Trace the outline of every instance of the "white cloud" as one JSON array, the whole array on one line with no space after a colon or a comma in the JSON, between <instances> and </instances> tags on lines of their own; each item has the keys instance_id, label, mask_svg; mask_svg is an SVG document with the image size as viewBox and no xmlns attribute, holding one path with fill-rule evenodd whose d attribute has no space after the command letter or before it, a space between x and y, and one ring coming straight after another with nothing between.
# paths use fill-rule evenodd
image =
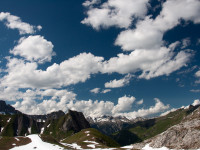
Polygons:
<instances>
[{"instance_id":1,"label":"white cloud","mask_svg":"<svg viewBox=\"0 0 200 150\"><path fill-rule=\"evenodd\" d=\"M26 37L28 38L23 37L18 41L18 45L13 48L14 49L9 52L15 55L18 55L25 58L26 60L33 61L38 61L39 63L50 62L52 58L55 54L55 52L53 52L53 44L49 41L43 38L45 37L38 35L34 35L36 36L32 36Z\"/></svg>"},{"instance_id":2,"label":"white cloud","mask_svg":"<svg viewBox=\"0 0 200 150\"><path fill-rule=\"evenodd\" d=\"M108 88L116 88L123 87L129 84L130 80L132 76L129 74L127 75L123 78L119 80L116 80L116 79L105 83L105 87Z\"/></svg>"},{"instance_id":3,"label":"white cloud","mask_svg":"<svg viewBox=\"0 0 200 150\"><path fill-rule=\"evenodd\" d=\"M43 28L40 25L36 27L37 26L33 26L27 23L21 21L21 19L17 16L11 15L10 13L6 12L1 12L0 15L0 21L5 21L5 25L9 28L12 29L18 29L20 34L32 34L36 32L36 29L40 30Z\"/></svg>"},{"instance_id":4,"label":"white cloud","mask_svg":"<svg viewBox=\"0 0 200 150\"><path fill-rule=\"evenodd\" d=\"M86 7L90 7L94 5L94 4L98 4L102 1L100 0L86 0L82 5Z\"/></svg>"},{"instance_id":5,"label":"white cloud","mask_svg":"<svg viewBox=\"0 0 200 150\"><path fill-rule=\"evenodd\" d=\"M110 90L112 89L104 89L104 91L103 89L101 93L105 93L104 94L112 91Z\"/></svg>"},{"instance_id":6,"label":"white cloud","mask_svg":"<svg viewBox=\"0 0 200 150\"><path fill-rule=\"evenodd\" d=\"M144 100L143 102L143 99L140 99L142 100L135 102L139 105L143 104Z\"/></svg>"},{"instance_id":7,"label":"white cloud","mask_svg":"<svg viewBox=\"0 0 200 150\"><path fill-rule=\"evenodd\" d=\"M165 112L160 115L160 116L164 116L168 114L177 110L176 108L172 108L172 109Z\"/></svg>"},{"instance_id":8,"label":"white cloud","mask_svg":"<svg viewBox=\"0 0 200 150\"><path fill-rule=\"evenodd\" d=\"M89 91L92 93L95 93L96 94L100 92L100 88L95 88Z\"/></svg>"},{"instance_id":9,"label":"white cloud","mask_svg":"<svg viewBox=\"0 0 200 150\"><path fill-rule=\"evenodd\" d=\"M181 48L183 49L187 47L191 44L191 42L190 38L186 38L182 40L182 47Z\"/></svg>"},{"instance_id":10,"label":"white cloud","mask_svg":"<svg viewBox=\"0 0 200 150\"><path fill-rule=\"evenodd\" d=\"M98 116L107 115L112 115L111 110L113 109L114 105L114 103L109 101L96 101L98 100L94 101L90 100L86 101L82 100L81 101L71 102L67 105L69 109L75 110L83 112L85 116L98 117Z\"/></svg>"},{"instance_id":11,"label":"white cloud","mask_svg":"<svg viewBox=\"0 0 200 150\"><path fill-rule=\"evenodd\" d=\"M148 0L108 0L108 1L95 8L93 7L89 7L89 10L86 12L88 17L84 19L84 20L80 22L87 25L91 25L93 28L98 30L100 28L107 28L111 26L115 26L121 28L127 28L131 25L134 18L143 18L147 12L147 10ZM86 6L91 6L91 4L97 2L95 1L88 1L88 0L83 4Z\"/></svg>"},{"instance_id":12,"label":"white cloud","mask_svg":"<svg viewBox=\"0 0 200 150\"><path fill-rule=\"evenodd\" d=\"M124 96L119 98L118 100L118 104L115 106L114 107L112 110L112 114L120 113L123 112L130 111L132 109L132 105L135 100L135 97L131 96L132 97L127 97L126 95Z\"/></svg>"},{"instance_id":13,"label":"white cloud","mask_svg":"<svg viewBox=\"0 0 200 150\"><path fill-rule=\"evenodd\" d=\"M200 93L200 89L196 89L196 90L193 89L189 91L196 93Z\"/></svg>"},{"instance_id":14,"label":"white cloud","mask_svg":"<svg viewBox=\"0 0 200 150\"><path fill-rule=\"evenodd\" d=\"M50 112L61 110L65 112L68 110L67 105L69 102L75 100L76 94L73 93L66 90L58 90L54 89L42 90L29 90L31 89L27 90L25 91L27 92L21 93L21 99L24 99L20 102L18 101L12 106L14 107L18 110L24 113L29 114L35 114L40 115L38 114L43 114L52 113ZM42 102L37 103L36 100L37 99L42 100ZM47 99L44 99L44 95L45 96L51 97Z\"/></svg>"},{"instance_id":15,"label":"white cloud","mask_svg":"<svg viewBox=\"0 0 200 150\"><path fill-rule=\"evenodd\" d=\"M157 48L163 45L163 41L162 39L165 32L180 24L181 19L185 20L186 21L191 21L195 23L200 23L200 15L199 17L200 9L200 1L198 0L169 0L164 3L163 2L163 7L161 13L154 19L151 18L151 16L147 16L145 19L138 22L135 29L129 29L121 32L118 36L116 40L115 44L121 46L123 50L128 51L136 49L152 49Z\"/></svg>"},{"instance_id":16,"label":"white cloud","mask_svg":"<svg viewBox=\"0 0 200 150\"><path fill-rule=\"evenodd\" d=\"M136 111L131 112L127 113L120 113L115 115L121 115L126 117L130 119L138 117L144 117L153 115L164 111L168 109L169 109L170 106L168 105L164 105L159 99L155 98L155 106L151 106L151 107L147 109L143 109L143 108Z\"/></svg>"},{"instance_id":17,"label":"white cloud","mask_svg":"<svg viewBox=\"0 0 200 150\"><path fill-rule=\"evenodd\" d=\"M200 100L198 99L196 101L195 99L192 105L194 106L199 105L200 105Z\"/></svg>"},{"instance_id":18,"label":"white cloud","mask_svg":"<svg viewBox=\"0 0 200 150\"><path fill-rule=\"evenodd\" d=\"M186 65L189 61L192 55L190 51L180 51L176 56L175 54L170 48L162 47L160 49L150 50L150 51L143 49L145 50L139 49L141 50L135 50L129 54L118 54L118 57L113 57L109 60L104 62L104 65L103 72L113 73L114 72L121 73L119 74L134 73L142 70L142 74L138 77L148 79L159 76L164 75L168 75Z\"/></svg>"},{"instance_id":19,"label":"white cloud","mask_svg":"<svg viewBox=\"0 0 200 150\"><path fill-rule=\"evenodd\" d=\"M8 60L6 72L7 73L4 77L0 79L0 83L2 87L6 87L29 88L36 88L43 89L54 88L58 88L81 82L85 82L88 78L89 79L91 74L95 74L99 72L102 68L102 64L103 58L101 57L97 57L89 53L82 53L65 61L64 61L59 64L54 63L53 65L49 66L46 70L42 70L38 69L38 64L35 62L26 62L23 60L15 58L8 58Z\"/></svg>"},{"instance_id":20,"label":"white cloud","mask_svg":"<svg viewBox=\"0 0 200 150\"><path fill-rule=\"evenodd\" d=\"M200 70L196 72L195 75L196 77L200 77Z\"/></svg>"},{"instance_id":21,"label":"white cloud","mask_svg":"<svg viewBox=\"0 0 200 150\"><path fill-rule=\"evenodd\" d=\"M85 116L98 117L104 115L120 116L119 115L125 116L130 119L133 119L137 117L144 117L159 113L163 112L164 111L169 108L169 105L164 105L159 99L155 99L156 103L155 106L151 106L150 108L144 109L140 109L136 111L131 111L132 105L134 103L135 99L136 98L132 96L128 97L125 96L118 99L118 104L116 105L113 104L115 103L108 101L94 101L90 100L86 101L82 100L83 101L72 101L66 106L70 109L79 111L83 112ZM131 112L125 113L123 113L126 111L130 111Z\"/></svg>"}]
</instances>

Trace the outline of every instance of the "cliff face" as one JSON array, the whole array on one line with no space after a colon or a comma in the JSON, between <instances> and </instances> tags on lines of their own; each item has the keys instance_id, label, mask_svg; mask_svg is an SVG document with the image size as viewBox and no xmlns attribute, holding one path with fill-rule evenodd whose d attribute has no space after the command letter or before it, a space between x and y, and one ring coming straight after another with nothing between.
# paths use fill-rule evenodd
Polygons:
<instances>
[{"instance_id":1,"label":"cliff face","mask_svg":"<svg viewBox=\"0 0 200 150\"><path fill-rule=\"evenodd\" d=\"M62 126L64 130L72 130L76 132L78 132L82 130L83 129L90 128L90 124L89 123L85 118L83 114L84 113L69 110L65 121L64 122Z\"/></svg>"},{"instance_id":2,"label":"cliff face","mask_svg":"<svg viewBox=\"0 0 200 150\"><path fill-rule=\"evenodd\" d=\"M56 138L57 139L63 139L69 136L82 130L83 129L90 128L90 126L88 122L85 118L83 114L80 112L73 111L69 110L69 112L63 116L59 117L61 118L55 119L53 118L47 119L42 130L44 131L42 133L45 135L50 135Z\"/></svg>"}]
</instances>

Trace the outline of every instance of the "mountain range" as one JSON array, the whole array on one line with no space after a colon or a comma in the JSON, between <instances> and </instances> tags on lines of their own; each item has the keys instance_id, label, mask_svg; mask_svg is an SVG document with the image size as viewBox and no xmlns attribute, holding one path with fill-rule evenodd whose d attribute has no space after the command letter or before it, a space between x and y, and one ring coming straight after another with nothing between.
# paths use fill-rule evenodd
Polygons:
<instances>
[{"instance_id":1,"label":"mountain range","mask_svg":"<svg viewBox=\"0 0 200 150\"><path fill-rule=\"evenodd\" d=\"M131 120L121 116L116 117L108 116L103 116L95 118L87 117L87 118L80 112L70 110L65 114L62 110L45 115L27 115L6 104L5 101L0 101L0 137L0 150L10 149L16 146L26 145L32 141L26 135L36 134L45 142L60 146L67 149L78 149L74 144L78 144L80 149L106 148L115 147L118 149L128 149L121 146L132 145L127 148L141 149L147 145L155 148L158 147L166 147L175 149L179 149L200 148L199 139L200 141L200 105L195 106L191 105L187 107L178 109L165 115L149 119L139 118L133 119ZM87 142L87 141L92 142L92 147ZM16 137L23 140L16 141Z\"/></svg>"}]
</instances>

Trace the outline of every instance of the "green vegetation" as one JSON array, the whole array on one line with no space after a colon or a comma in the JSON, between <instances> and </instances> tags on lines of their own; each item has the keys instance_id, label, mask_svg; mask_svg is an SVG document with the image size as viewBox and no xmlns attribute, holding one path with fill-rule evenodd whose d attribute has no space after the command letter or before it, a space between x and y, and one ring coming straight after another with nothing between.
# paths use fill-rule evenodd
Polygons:
<instances>
[{"instance_id":1,"label":"green vegetation","mask_svg":"<svg viewBox=\"0 0 200 150\"><path fill-rule=\"evenodd\" d=\"M3 137L1 138L0 139L0 150L8 150L14 147L13 143L14 144L16 145L14 146L20 146L25 145L31 142L32 141L28 138L24 137L16 137L19 139L17 140L13 137Z\"/></svg>"},{"instance_id":2,"label":"green vegetation","mask_svg":"<svg viewBox=\"0 0 200 150\"><path fill-rule=\"evenodd\" d=\"M58 140L63 139L67 137L72 135L75 132L71 130L69 131L64 131L62 128L62 126L65 121L65 120L70 116L66 115L58 119L50 120L46 123L47 127L45 129L43 134L46 135L50 135L57 139Z\"/></svg>"},{"instance_id":3,"label":"green vegetation","mask_svg":"<svg viewBox=\"0 0 200 150\"><path fill-rule=\"evenodd\" d=\"M15 127L14 122L16 118L16 115L0 115L0 121L1 119L0 125L1 127L5 127L4 128L1 134L2 136L6 136L10 137L15 136ZM9 119L9 123L8 121Z\"/></svg>"},{"instance_id":4,"label":"green vegetation","mask_svg":"<svg viewBox=\"0 0 200 150\"><path fill-rule=\"evenodd\" d=\"M120 145L112 139L109 137L103 134L97 130L92 128L87 128L89 129L85 129L69 137L62 141L64 143L76 143L82 147L83 148L89 148L86 146L89 144L83 141L94 141L100 144L96 145L98 148L115 147L119 147Z\"/></svg>"},{"instance_id":5,"label":"green vegetation","mask_svg":"<svg viewBox=\"0 0 200 150\"><path fill-rule=\"evenodd\" d=\"M157 119L152 119L144 121L138 122L119 132L115 133L111 135L113 138L114 139L123 146L125 145L137 143L155 136L163 132L168 129L168 128L181 122L182 119L188 114L186 110L182 109L179 109L178 111L172 112L165 116L156 118Z\"/></svg>"}]
</instances>

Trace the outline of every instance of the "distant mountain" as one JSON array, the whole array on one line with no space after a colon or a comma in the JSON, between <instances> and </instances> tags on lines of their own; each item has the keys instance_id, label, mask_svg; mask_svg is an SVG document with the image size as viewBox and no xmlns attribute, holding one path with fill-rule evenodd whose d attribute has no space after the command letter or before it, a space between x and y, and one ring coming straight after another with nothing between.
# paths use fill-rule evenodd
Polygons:
<instances>
[{"instance_id":1,"label":"distant mountain","mask_svg":"<svg viewBox=\"0 0 200 150\"><path fill-rule=\"evenodd\" d=\"M90 124L92 128L98 129L98 130L107 135L111 135L111 134L119 131L129 126L138 121L146 120L143 118L139 118L141 117L131 120L130 120L127 118L123 116L114 117L110 116L108 116L104 115L104 116L94 118L90 117L88 117L86 118Z\"/></svg>"},{"instance_id":2,"label":"distant mountain","mask_svg":"<svg viewBox=\"0 0 200 150\"><path fill-rule=\"evenodd\" d=\"M112 135L111 137L115 140L121 145L128 145L144 141L144 140L149 139L165 131L171 127L180 123L186 118L190 116L190 114L193 114L194 112L199 106L192 106L192 105L186 109L184 108L179 109L164 116L156 117L158 118L148 119L143 121L139 121L131 125L120 131L113 134Z\"/></svg>"},{"instance_id":3,"label":"distant mountain","mask_svg":"<svg viewBox=\"0 0 200 150\"><path fill-rule=\"evenodd\" d=\"M191 106L186 110L187 116L184 116L184 117L180 123L169 128L165 131L152 138L148 139L141 143L135 144L134 143L133 148L137 149L141 149L143 147L147 144L148 144L152 147L156 148L165 147L172 149L196 149L200 148L200 109L199 105L197 106Z\"/></svg>"}]
</instances>

